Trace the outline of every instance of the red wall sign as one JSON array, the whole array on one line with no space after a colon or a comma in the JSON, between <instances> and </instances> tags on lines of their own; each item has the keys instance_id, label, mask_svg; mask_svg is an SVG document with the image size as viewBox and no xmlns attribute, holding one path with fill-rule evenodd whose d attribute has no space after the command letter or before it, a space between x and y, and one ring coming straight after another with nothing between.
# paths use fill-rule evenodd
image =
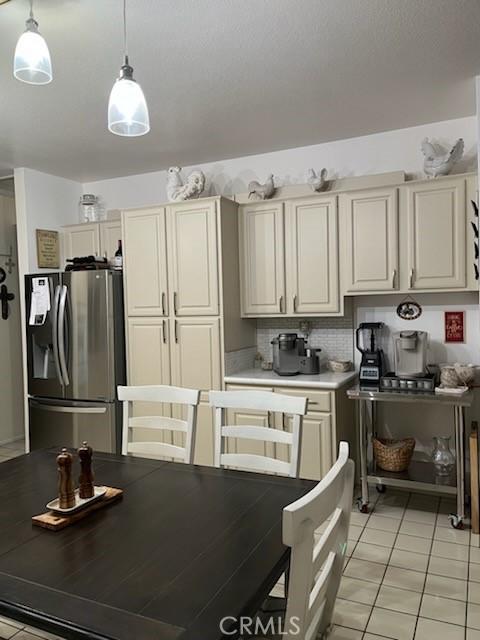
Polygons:
<instances>
[{"instance_id":1,"label":"red wall sign","mask_svg":"<svg viewBox=\"0 0 480 640\"><path fill-rule=\"evenodd\" d=\"M445 311L445 343L462 343L465 341L464 326L464 311Z\"/></svg>"}]
</instances>

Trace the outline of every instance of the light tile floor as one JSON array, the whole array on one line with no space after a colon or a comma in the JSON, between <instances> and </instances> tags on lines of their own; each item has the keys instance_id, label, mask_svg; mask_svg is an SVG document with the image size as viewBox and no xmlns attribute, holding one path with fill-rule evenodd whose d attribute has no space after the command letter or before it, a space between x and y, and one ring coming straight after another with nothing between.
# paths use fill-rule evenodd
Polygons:
<instances>
[{"instance_id":1,"label":"light tile floor","mask_svg":"<svg viewBox=\"0 0 480 640\"><path fill-rule=\"evenodd\" d=\"M366 515L359 513L355 505L352 511L347 558L334 615L334 627L329 640L480 640L480 537L471 533L469 529L455 530L449 525L448 514L455 511L455 503L450 499L391 491L377 497L374 489L371 498L376 501L371 513Z\"/></svg>"}]
</instances>

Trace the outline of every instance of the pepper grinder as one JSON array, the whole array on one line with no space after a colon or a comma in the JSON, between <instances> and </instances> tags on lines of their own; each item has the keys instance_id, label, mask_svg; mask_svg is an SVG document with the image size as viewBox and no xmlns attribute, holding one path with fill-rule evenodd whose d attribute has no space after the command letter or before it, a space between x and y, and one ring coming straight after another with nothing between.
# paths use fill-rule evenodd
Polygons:
<instances>
[{"instance_id":1,"label":"pepper grinder","mask_svg":"<svg viewBox=\"0 0 480 640\"><path fill-rule=\"evenodd\" d=\"M62 509L67 509L75 506L75 496L72 478L72 464L73 460L71 455L64 447L57 457L57 467L59 476L58 483L58 491L59 507Z\"/></svg>"},{"instance_id":2,"label":"pepper grinder","mask_svg":"<svg viewBox=\"0 0 480 640\"><path fill-rule=\"evenodd\" d=\"M81 470L79 478L79 496L82 500L94 497L94 477L92 469L92 456L93 452L91 447L84 441L78 451L78 455L80 460Z\"/></svg>"}]
</instances>

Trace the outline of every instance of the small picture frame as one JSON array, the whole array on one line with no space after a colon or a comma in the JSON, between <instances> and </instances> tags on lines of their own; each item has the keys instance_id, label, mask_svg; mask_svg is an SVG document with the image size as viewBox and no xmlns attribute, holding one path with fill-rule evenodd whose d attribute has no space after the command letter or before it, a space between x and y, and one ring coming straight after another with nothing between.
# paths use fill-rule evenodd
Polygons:
<instances>
[{"instance_id":1,"label":"small picture frame","mask_svg":"<svg viewBox=\"0 0 480 640\"><path fill-rule=\"evenodd\" d=\"M465 343L465 311L445 311L444 315L445 335L445 343Z\"/></svg>"},{"instance_id":2,"label":"small picture frame","mask_svg":"<svg viewBox=\"0 0 480 640\"><path fill-rule=\"evenodd\" d=\"M51 230L37 229L36 231L37 253L37 260L38 268L53 269L60 269L59 241L59 235L58 231Z\"/></svg>"}]
</instances>

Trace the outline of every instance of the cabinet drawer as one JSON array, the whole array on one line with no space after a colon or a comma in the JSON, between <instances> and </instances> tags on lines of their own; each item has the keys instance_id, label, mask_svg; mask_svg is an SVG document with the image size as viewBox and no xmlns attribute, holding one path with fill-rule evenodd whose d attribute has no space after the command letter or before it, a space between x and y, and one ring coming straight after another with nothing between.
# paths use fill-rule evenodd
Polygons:
<instances>
[{"instance_id":1,"label":"cabinet drawer","mask_svg":"<svg viewBox=\"0 0 480 640\"><path fill-rule=\"evenodd\" d=\"M318 412L330 412L332 404L330 391L323 391L311 389L305 389L295 388L295 389L284 387L275 387L274 392L293 396L308 397L307 413Z\"/></svg>"}]
</instances>

